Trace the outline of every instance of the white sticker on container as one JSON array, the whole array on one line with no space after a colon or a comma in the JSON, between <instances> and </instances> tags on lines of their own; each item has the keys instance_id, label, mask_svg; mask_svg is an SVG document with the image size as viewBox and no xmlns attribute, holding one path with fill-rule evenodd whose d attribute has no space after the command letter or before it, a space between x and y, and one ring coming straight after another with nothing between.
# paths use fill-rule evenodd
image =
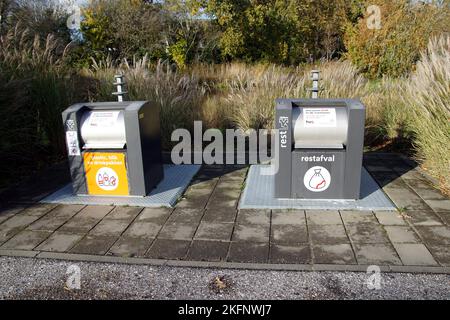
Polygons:
<instances>
[{"instance_id":1,"label":"white sticker on container","mask_svg":"<svg viewBox=\"0 0 450 320\"><path fill-rule=\"evenodd\" d=\"M66 134L66 139L68 150L68 152L69 156L79 156L81 155L79 145L77 133L77 131L67 131Z\"/></svg>"},{"instance_id":2,"label":"white sticker on container","mask_svg":"<svg viewBox=\"0 0 450 320\"><path fill-rule=\"evenodd\" d=\"M89 118L89 126L98 127L110 127L114 126L118 118L120 112L118 111L107 111L103 112L92 112Z\"/></svg>"},{"instance_id":3,"label":"white sticker on container","mask_svg":"<svg viewBox=\"0 0 450 320\"><path fill-rule=\"evenodd\" d=\"M336 114L336 108L303 108L303 121L304 127L337 127Z\"/></svg>"}]
</instances>

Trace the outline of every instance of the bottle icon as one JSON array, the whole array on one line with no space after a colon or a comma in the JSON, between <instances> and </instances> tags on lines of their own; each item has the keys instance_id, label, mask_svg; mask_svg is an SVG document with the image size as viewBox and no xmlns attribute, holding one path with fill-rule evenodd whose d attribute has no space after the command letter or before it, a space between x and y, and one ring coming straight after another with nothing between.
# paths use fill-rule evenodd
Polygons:
<instances>
[{"instance_id":1,"label":"bottle icon","mask_svg":"<svg viewBox=\"0 0 450 320\"><path fill-rule=\"evenodd\" d=\"M310 189L311 188L317 190L318 190L322 189L326 187L326 181L324 177L323 177L321 173L321 169L314 169L314 173L309 182Z\"/></svg>"}]
</instances>

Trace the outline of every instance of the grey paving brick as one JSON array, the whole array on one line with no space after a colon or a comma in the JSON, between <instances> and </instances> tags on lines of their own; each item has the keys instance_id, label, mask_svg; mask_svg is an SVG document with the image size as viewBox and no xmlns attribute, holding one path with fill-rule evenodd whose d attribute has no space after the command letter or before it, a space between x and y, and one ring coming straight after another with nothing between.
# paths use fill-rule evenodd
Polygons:
<instances>
[{"instance_id":1,"label":"grey paving brick","mask_svg":"<svg viewBox=\"0 0 450 320\"><path fill-rule=\"evenodd\" d=\"M292 224L294 225L272 225L271 230L272 235L271 236L271 241L278 244L285 244L304 243L308 243L308 235L306 225Z\"/></svg>"},{"instance_id":2,"label":"grey paving brick","mask_svg":"<svg viewBox=\"0 0 450 320\"><path fill-rule=\"evenodd\" d=\"M316 245L313 246L314 258L314 263L321 264L356 264L356 262L352 248L349 244L344 243L340 244Z\"/></svg>"},{"instance_id":3,"label":"grey paving brick","mask_svg":"<svg viewBox=\"0 0 450 320\"><path fill-rule=\"evenodd\" d=\"M2 245L1 249L5 249L28 250L32 250L42 242L49 236L50 236L51 232L41 231L30 231L24 230L16 235L4 244Z\"/></svg>"},{"instance_id":4,"label":"grey paving brick","mask_svg":"<svg viewBox=\"0 0 450 320\"><path fill-rule=\"evenodd\" d=\"M221 223L234 223L236 219L237 213L237 209L233 208L222 208L220 209L207 209L202 219L202 221L206 222Z\"/></svg>"},{"instance_id":5,"label":"grey paving brick","mask_svg":"<svg viewBox=\"0 0 450 320\"><path fill-rule=\"evenodd\" d=\"M379 211L375 212L375 215L381 225L397 225L401 226L402 225L406 225L406 223L402 216L396 211Z\"/></svg>"},{"instance_id":6,"label":"grey paving brick","mask_svg":"<svg viewBox=\"0 0 450 320\"><path fill-rule=\"evenodd\" d=\"M200 240L219 240L230 241L234 226L234 223L216 223L202 222L199 226L194 238Z\"/></svg>"},{"instance_id":7,"label":"grey paving brick","mask_svg":"<svg viewBox=\"0 0 450 320\"><path fill-rule=\"evenodd\" d=\"M317 244L336 244L349 243L349 239L342 224L340 225L311 225L308 227L312 243Z\"/></svg>"},{"instance_id":8,"label":"grey paving brick","mask_svg":"<svg viewBox=\"0 0 450 320\"><path fill-rule=\"evenodd\" d=\"M185 259L188 250L191 243L191 241L182 240L166 239L156 239L152 245L149 251L146 256L150 258L159 259L180 260Z\"/></svg>"},{"instance_id":9,"label":"grey paving brick","mask_svg":"<svg viewBox=\"0 0 450 320\"><path fill-rule=\"evenodd\" d=\"M109 250L118 238L116 237L94 237L88 235L78 242L70 251L72 253L84 254L103 255Z\"/></svg>"},{"instance_id":10,"label":"grey paving brick","mask_svg":"<svg viewBox=\"0 0 450 320\"><path fill-rule=\"evenodd\" d=\"M237 217L237 222L241 224L257 224L268 225L270 222L270 210L254 209L247 209L243 210L239 210Z\"/></svg>"},{"instance_id":11,"label":"grey paving brick","mask_svg":"<svg viewBox=\"0 0 450 320\"><path fill-rule=\"evenodd\" d=\"M343 210L345 211L340 211L341 217L345 224L356 223L364 222L371 223L376 223L378 222L375 216L372 211L361 211Z\"/></svg>"},{"instance_id":12,"label":"grey paving brick","mask_svg":"<svg viewBox=\"0 0 450 320\"><path fill-rule=\"evenodd\" d=\"M311 264L311 251L309 245L293 246L289 246L276 244L272 244L270 250L270 263L281 264Z\"/></svg>"},{"instance_id":13,"label":"grey paving brick","mask_svg":"<svg viewBox=\"0 0 450 320\"><path fill-rule=\"evenodd\" d=\"M178 208L173 211L173 212L169 217L167 221L167 223L197 224L199 223L204 213L204 209L190 209Z\"/></svg>"},{"instance_id":14,"label":"grey paving brick","mask_svg":"<svg viewBox=\"0 0 450 320\"><path fill-rule=\"evenodd\" d=\"M145 208L145 209L141 211L141 212L136 219L136 221L143 221L150 222L163 225L173 210L174 209L164 208Z\"/></svg>"},{"instance_id":15,"label":"grey paving brick","mask_svg":"<svg viewBox=\"0 0 450 320\"><path fill-rule=\"evenodd\" d=\"M40 217L45 215L58 206L57 204L35 204L28 207L19 213L21 215L35 216Z\"/></svg>"},{"instance_id":16,"label":"grey paving brick","mask_svg":"<svg viewBox=\"0 0 450 320\"><path fill-rule=\"evenodd\" d=\"M125 231L123 235L127 237L151 239L156 238L162 227L162 225L156 223L144 221L135 221L135 222L131 224L127 230Z\"/></svg>"},{"instance_id":17,"label":"grey paving brick","mask_svg":"<svg viewBox=\"0 0 450 320\"><path fill-rule=\"evenodd\" d=\"M404 265L414 265L429 266L433 266L438 265L426 247L422 244L400 243L393 243L394 246Z\"/></svg>"},{"instance_id":18,"label":"grey paving brick","mask_svg":"<svg viewBox=\"0 0 450 320\"><path fill-rule=\"evenodd\" d=\"M404 216L406 221L408 221L414 225L417 226L439 226L443 225L442 221L440 220L438 215L431 211L427 211L421 210L423 211L407 211Z\"/></svg>"},{"instance_id":19,"label":"grey paving brick","mask_svg":"<svg viewBox=\"0 0 450 320\"><path fill-rule=\"evenodd\" d=\"M268 243L232 242L230 246L229 254L227 260L231 262L252 263L267 263L268 261L269 247Z\"/></svg>"},{"instance_id":20,"label":"grey paving brick","mask_svg":"<svg viewBox=\"0 0 450 320\"><path fill-rule=\"evenodd\" d=\"M64 232L56 231L47 239L35 249L40 251L57 252L65 252L69 250L79 241L84 237L84 234L77 234Z\"/></svg>"},{"instance_id":21,"label":"grey paving brick","mask_svg":"<svg viewBox=\"0 0 450 320\"><path fill-rule=\"evenodd\" d=\"M115 220L125 220L130 222L134 220L136 217L143 209L138 207L129 207L117 206L104 218L110 220L110 219Z\"/></svg>"},{"instance_id":22,"label":"grey paving brick","mask_svg":"<svg viewBox=\"0 0 450 320\"><path fill-rule=\"evenodd\" d=\"M347 232L351 240L355 243L365 244L388 243L389 240L385 231L381 225L372 223L359 223L355 224L350 224L346 225Z\"/></svg>"},{"instance_id":23,"label":"grey paving brick","mask_svg":"<svg viewBox=\"0 0 450 320\"><path fill-rule=\"evenodd\" d=\"M194 240L189 250L188 255L188 260L199 261L225 261L226 259L230 243L231 242L213 241Z\"/></svg>"},{"instance_id":24,"label":"grey paving brick","mask_svg":"<svg viewBox=\"0 0 450 320\"><path fill-rule=\"evenodd\" d=\"M54 231L60 227L69 220L77 213L84 208L84 205L60 205L50 212L26 228L29 230Z\"/></svg>"},{"instance_id":25,"label":"grey paving brick","mask_svg":"<svg viewBox=\"0 0 450 320\"><path fill-rule=\"evenodd\" d=\"M151 245L154 239L148 238L138 238L122 236L116 242L108 251L108 255L112 255L122 257L143 257Z\"/></svg>"},{"instance_id":26,"label":"grey paving brick","mask_svg":"<svg viewBox=\"0 0 450 320\"><path fill-rule=\"evenodd\" d=\"M428 244L427 246L436 260L443 266L450 266L450 253L449 246L444 244L440 245L432 245Z\"/></svg>"},{"instance_id":27,"label":"grey paving brick","mask_svg":"<svg viewBox=\"0 0 450 320\"><path fill-rule=\"evenodd\" d=\"M422 199L427 200L443 200L448 199L444 195L433 187L428 183L424 181L420 180L408 180L407 183Z\"/></svg>"},{"instance_id":28,"label":"grey paving brick","mask_svg":"<svg viewBox=\"0 0 450 320\"><path fill-rule=\"evenodd\" d=\"M450 212L450 200L448 199L444 200L425 200L425 201L433 210L437 212L438 211L442 212L447 211L445 212Z\"/></svg>"},{"instance_id":29,"label":"grey paving brick","mask_svg":"<svg viewBox=\"0 0 450 320\"><path fill-rule=\"evenodd\" d=\"M355 244L354 248L356 255L358 264L369 265L400 265L402 264L395 251L390 244L385 244L379 243L377 244Z\"/></svg>"},{"instance_id":30,"label":"grey paving brick","mask_svg":"<svg viewBox=\"0 0 450 320\"><path fill-rule=\"evenodd\" d=\"M3 222L0 226L0 244L4 242L16 234L24 229L30 224L39 219L39 216L25 215L16 215Z\"/></svg>"},{"instance_id":31,"label":"grey paving brick","mask_svg":"<svg viewBox=\"0 0 450 320\"><path fill-rule=\"evenodd\" d=\"M185 223L166 223L160 232L158 236L159 239L169 239L188 240L192 239L197 229L198 225L189 224Z\"/></svg>"},{"instance_id":32,"label":"grey paving brick","mask_svg":"<svg viewBox=\"0 0 450 320\"><path fill-rule=\"evenodd\" d=\"M306 225L305 211L303 210L272 210L272 225Z\"/></svg>"},{"instance_id":33,"label":"grey paving brick","mask_svg":"<svg viewBox=\"0 0 450 320\"><path fill-rule=\"evenodd\" d=\"M79 212L74 216L57 231L62 231L76 233L84 233L90 230L101 220L110 212L115 208L112 206L87 206Z\"/></svg>"},{"instance_id":34,"label":"grey paving brick","mask_svg":"<svg viewBox=\"0 0 450 320\"><path fill-rule=\"evenodd\" d=\"M436 213L446 225L450 226L450 212L438 212Z\"/></svg>"},{"instance_id":35,"label":"grey paving brick","mask_svg":"<svg viewBox=\"0 0 450 320\"><path fill-rule=\"evenodd\" d=\"M238 242L256 242L269 243L269 225L257 224L249 225L245 225L237 224L235 227L232 239Z\"/></svg>"},{"instance_id":36,"label":"grey paving brick","mask_svg":"<svg viewBox=\"0 0 450 320\"><path fill-rule=\"evenodd\" d=\"M418 243L421 241L420 240L412 229L406 226L384 226L385 229L389 238L392 243Z\"/></svg>"},{"instance_id":37,"label":"grey paving brick","mask_svg":"<svg viewBox=\"0 0 450 320\"><path fill-rule=\"evenodd\" d=\"M306 210L306 214L307 222L310 225L325 225L342 224L342 221L339 212L336 210Z\"/></svg>"},{"instance_id":38,"label":"grey paving brick","mask_svg":"<svg viewBox=\"0 0 450 320\"><path fill-rule=\"evenodd\" d=\"M429 244L434 245L450 245L450 227L446 226L417 226L416 229L424 241L427 246Z\"/></svg>"},{"instance_id":39,"label":"grey paving brick","mask_svg":"<svg viewBox=\"0 0 450 320\"><path fill-rule=\"evenodd\" d=\"M130 224L130 220L114 219L105 219L101 221L89 232L89 235L94 236L112 236L119 237L127 228Z\"/></svg>"}]
</instances>

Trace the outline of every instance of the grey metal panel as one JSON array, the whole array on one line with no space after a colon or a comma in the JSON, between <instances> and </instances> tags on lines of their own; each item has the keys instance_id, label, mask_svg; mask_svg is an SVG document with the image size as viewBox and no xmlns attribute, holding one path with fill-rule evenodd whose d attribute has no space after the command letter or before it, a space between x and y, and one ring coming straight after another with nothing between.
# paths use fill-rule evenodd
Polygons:
<instances>
[{"instance_id":1,"label":"grey metal panel","mask_svg":"<svg viewBox=\"0 0 450 320\"><path fill-rule=\"evenodd\" d=\"M199 165L165 165L164 168L165 177L151 193L145 197L130 196L126 197L88 196L78 196L73 194L72 184L67 185L39 202L44 203L73 204L96 205L138 206L141 207L173 207L189 185L190 181L198 172L201 166Z\"/></svg>"},{"instance_id":2,"label":"grey metal panel","mask_svg":"<svg viewBox=\"0 0 450 320\"><path fill-rule=\"evenodd\" d=\"M274 191L275 185L274 176L264 175L261 174L261 168L265 165L254 165L250 167L246 185L239 204L239 209L306 209L339 210L396 210L395 206L369 174L364 168L362 168L361 191L361 199L357 200L339 200L297 199L279 199L274 197Z\"/></svg>"},{"instance_id":3,"label":"grey metal panel","mask_svg":"<svg viewBox=\"0 0 450 320\"><path fill-rule=\"evenodd\" d=\"M293 141L292 125L292 110L293 106L291 101L286 99L278 99L276 102L276 107L275 128L278 129L278 147L278 155L279 159L278 166L278 171L275 176L275 181L276 187L274 191L277 197L283 198L290 197L291 193L291 184L285 182L291 181L291 172L292 162L291 154Z\"/></svg>"},{"instance_id":4,"label":"grey metal panel","mask_svg":"<svg viewBox=\"0 0 450 320\"><path fill-rule=\"evenodd\" d=\"M364 144L365 116L365 106L358 100L348 100L349 119L348 134L348 142L346 147L347 157L344 177L345 179L344 197L350 199L357 199L360 195L360 188L361 172L359 169L362 165L363 150Z\"/></svg>"}]
</instances>

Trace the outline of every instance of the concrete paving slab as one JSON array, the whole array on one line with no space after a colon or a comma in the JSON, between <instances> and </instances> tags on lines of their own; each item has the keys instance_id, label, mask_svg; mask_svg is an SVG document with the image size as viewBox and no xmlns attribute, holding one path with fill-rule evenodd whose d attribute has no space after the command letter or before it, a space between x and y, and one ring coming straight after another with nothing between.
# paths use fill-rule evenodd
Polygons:
<instances>
[{"instance_id":1,"label":"concrete paving slab","mask_svg":"<svg viewBox=\"0 0 450 320\"><path fill-rule=\"evenodd\" d=\"M191 224L198 224L202 218L204 212L203 208L195 209L176 208L169 217L167 223Z\"/></svg>"},{"instance_id":2,"label":"concrete paving slab","mask_svg":"<svg viewBox=\"0 0 450 320\"><path fill-rule=\"evenodd\" d=\"M311 251L309 245L293 246L289 246L276 244L272 244L270 248L270 260L269 258L270 263L281 264L311 264Z\"/></svg>"},{"instance_id":3,"label":"concrete paving slab","mask_svg":"<svg viewBox=\"0 0 450 320\"><path fill-rule=\"evenodd\" d=\"M188 255L188 260L199 261L225 261L227 256L228 250L231 242L213 241L194 240L189 250Z\"/></svg>"},{"instance_id":4,"label":"concrete paving slab","mask_svg":"<svg viewBox=\"0 0 450 320\"><path fill-rule=\"evenodd\" d=\"M269 243L269 225L257 224L249 225L245 225L237 224L235 227L232 238L233 241L238 242L244 242Z\"/></svg>"},{"instance_id":5,"label":"concrete paving slab","mask_svg":"<svg viewBox=\"0 0 450 320\"><path fill-rule=\"evenodd\" d=\"M308 243L308 234L307 230L306 225L292 224L294 225L288 225L282 224L284 225L272 225L271 230L271 241L277 244L289 244Z\"/></svg>"},{"instance_id":6,"label":"concrete paving slab","mask_svg":"<svg viewBox=\"0 0 450 320\"><path fill-rule=\"evenodd\" d=\"M236 208L238 203L238 199L227 198L221 197L211 197L208 202L206 206L207 209L212 209L225 208L223 207L230 208Z\"/></svg>"},{"instance_id":7,"label":"concrete paving slab","mask_svg":"<svg viewBox=\"0 0 450 320\"><path fill-rule=\"evenodd\" d=\"M358 263L366 265L401 265L402 263L398 257L396 252L393 247L389 244L377 243L379 244L355 244L354 248Z\"/></svg>"},{"instance_id":8,"label":"concrete paving slab","mask_svg":"<svg viewBox=\"0 0 450 320\"><path fill-rule=\"evenodd\" d=\"M436 213L447 226L450 226L450 212L436 212Z\"/></svg>"},{"instance_id":9,"label":"concrete paving slab","mask_svg":"<svg viewBox=\"0 0 450 320\"><path fill-rule=\"evenodd\" d=\"M52 210L57 207L57 204L34 204L29 206L18 214L23 215L36 216L40 217L46 214Z\"/></svg>"},{"instance_id":10,"label":"concrete paving slab","mask_svg":"<svg viewBox=\"0 0 450 320\"><path fill-rule=\"evenodd\" d=\"M216 223L234 223L236 219L237 213L237 209L233 208L223 208L219 209L207 209L201 221Z\"/></svg>"},{"instance_id":11,"label":"concrete paving slab","mask_svg":"<svg viewBox=\"0 0 450 320\"><path fill-rule=\"evenodd\" d=\"M350 244L343 243L341 244L313 245L314 263L319 264L356 264L356 260L351 246Z\"/></svg>"},{"instance_id":12,"label":"concrete paving slab","mask_svg":"<svg viewBox=\"0 0 450 320\"><path fill-rule=\"evenodd\" d=\"M341 225L342 223L341 217L338 210L306 210L306 216L308 225Z\"/></svg>"},{"instance_id":13,"label":"concrete paving slab","mask_svg":"<svg viewBox=\"0 0 450 320\"><path fill-rule=\"evenodd\" d=\"M276 209L272 210L272 225L306 225L305 211L303 210Z\"/></svg>"},{"instance_id":14,"label":"concrete paving slab","mask_svg":"<svg viewBox=\"0 0 450 320\"><path fill-rule=\"evenodd\" d=\"M392 243L418 243L421 241L412 229L406 226L384 226L385 229L389 238Z\"/></svg>"},{"instance_id":15,"label":"concrete paving slab","mask_svg":"<svg viewBox=\"0 0 450 320\"><path fill-rule=\"evenodd\" d=\"M0 224L0 245L24 229L29 225L38 219L39 219L39 216L23 215L19 214L14 216Z\"/></svg>"},{"instance_id":16,"label":"concrete paving slab","mask_svg":"<svg viewBox=\"0 0 450 320\"><path fill-rule=\"evenodd\" d=\"M416 226L442 226L443 224L438 215L431 211L420 210L422 211L407 211L404 216L406 220Z\"/></svg>"},{"instance_id":17,"label":"concrete paving slab","mask_svg":"<svg viewBox=\"0 0 450 320\"><path fill-rule=\"evenodd\" d=\"M24 205L17 205L13 206L5 208L0 208L0 224L13 216L17 214L26 208L26 206Z\"/></svg>"},{"instance_id":18,"label":"concrete paving slab","mask_svg":"<svg viewBox=\"0 0 450 320\"><path fill-rule=\"evenodd\" d=\"M166 208L144 208L140 213L136 219L136 221L140 222L143 221L150 222L158 224L164 224L173 210L174 209Z\"/></svg>"},{"instance_id":19,"label":"concrete paving slab","mask_svg":"<svg viewBox=\"0 0 450 320\"><path fill-rule=\"evenodd\" d=\"M252 263L267 263L268 259L269 251L269 247L268 243L263 243L241 242L232 242L231 244L227 261L233 262Z\"/></svg>"},{"instance_id":20,"label":"concrete paving slab","mask_svg":"<svg viewBox=\"0 0 450 320\"><path fill-rule=\"evenodd\" d=\"M424 266L437 266L437 263L431 254L426 247L422 244L400 243L393 243L394 246L404 265L408 265L417 266L417 265Z\"/></svg>"},{"instance_id":21,"label":"concrete paving slab","mask_svg":"<svg viewBox=\"0 0 450 320\"><path fill-rule=\"evenodd\" d=\"M167 239L188 240L192 240L198 226L198 225L189 224L183 223L166 223L161 230L158 236L159 239Z\"/></svg>"},{"instance_id":22,"label":"concrete paving slab","mask_svg":"<svg viewBox=\"0 0 450 320\"><path fill-rule=\"evenodd\" d=\"M149 251L146 256L150 258L159 259L163 259L180 260L185 259L186 256L191 243L191 241L184 240L166 239L156 239L152 245Z\"/></svg>"},{"instance_id":23,"label":"concrete paving slab","mask_svg":"<svg viewBox=\"0 0 450 320\"><path fill-rule=\"evenodd\" d=\"M347 211L342 210L340 212L342 219L343 220L345 224L354 223L366 222L371 223L377 223L377 221L372 211L363 211L345 210Z\"/></svg>"},{"instance_id":24,"label":"concrete paving slab","mask_svg":"<svg viewBox=\"0 0 450 320\"><path fill-rule=\"evenodd\" d=\"M112 206L87 206L79 212L60 228L59 231L62 231L74 233L86 233L92 229L99 222L110 212L115 208Z\"/></svg>"},{"instance_id":25,"label":"concrete paving slab","mask_svg":"<svg viewBox=\"0 0 450 320\"><path fill-rule=\"evenodd\" d=\"M162 228L162 224L144 221L135 221L135 222L131 224L127 230L125 231L123 235L127 237L136 238L152 239L156 237Z\"/></svg>"},{"instance_id":26,"label":"concrete paving slab","mask_svg":"<svg viewBox=\"0 0 450 320\"><path fill-rule=\"evenodd\" d=\"M119 237L96 237L88 235L78 242L70 251L70 253L84 254L95 255L105 255L112 246L116 241Z\"/></svg>"},{"instance_id":27,"label":"concrete paving slab","mask_svg":"<svg viewBox=\"0 0 450 320\"><path fill-rule=\"evenodd\" d=\"M95 226L89 233L90 236L98 236L96 237L106 236L119 237L127 228L130 224L130 221L126 220L116 219L104 219Z\"/></svg>"},{"instance_id":28,"label":"concrete paving slab","mask_svg":"<svg viewBox=\"0 0 450 320\"><path fill-rule=\"evenodd\" d=\"M378 244L389 243L389 239L384 229L379 224L369 223L359 223L355 224L350 224L346 225L346 229L348 234L350 238L353 243L366 244Z\"/></svg>"},{"instance_id":29,"label":"concrete paving slab","mask_svg":"<svg viewBox=\"0 0 450 320\"><path fill-rule=\"evenodd\" d=\"M427 200L444 200L448 198L440 192L431 185L431 184L421 180L407 180L407 183L422 199Z\"/></svg>"},{"instance_id":30,"label":"concrete paving slab","mask_svg":"<svg viewBox=\"0 0 450 320\"><path fill-rule=\"evenodd\" d=\"M254 209L241 209L243 210L239 210L237 217L237 222L241 224L257 224L268 225L270 222L270 210Z\"/></svg>"},{"instance_id":31,"label":"concrete paving slab","mask_svg":"<svg viewBox=\"0 0 450 320\"><path fill-rule=\"evenodd\" d=\"M119 238L109 250L107 254L110 255L122 257L143 257L152 244L154 239L148 238L136 238L124 236Z\"/></svg>"},{"instance_id":32,"label":"concrete paving slab","mask_svg":"<svg viewBox=\"0 0 450 320\"><path fill-rule=\"evenodd\" d=\"M130 222L134 220L139 213L143 210L143 208L135 207L115 207L105 218L109 220L111 219L114 220L125 220Z\"/></svg>"},{"instance_id":33,"label":"concrete paving slab","mask_svg":"<svg viewBox=\"0 0 450 320\"><path fill-rule=\"evenodd\" d=\"M44 216L43 216L38 220L29 226L28 225L27 230L33 230L52 231L52 232L56 230L68 221L75 215L84 208L84 205L60 205Z\"/></svg>"},{"instance_id":34,"label":"concrete paving slab","mask_svg":"<svg viewBox=\"0 0 450 320\"><path fill-rule=\"evenodd\" d=\"M380 224L385 225L391 226L392 225L397 225L401 226L402 225L406 225L405 221L400 214L396 211L377 211L376 210L375 215L378 220Z\"/></svg>"},{"instance_id":35,"label":"concrete paving slab","mask_svg":"<svg viewBox=\"0 0 450 320\"><path fill-rule=\"evenodd\" d=\"M446 226L417 226L416 229L424 241L427 246L429 244L434 245L450 245L450 227Z\"/></svg>"},{"instance_id":36,"label":"concrete paving slab","mask_svg":"<svg viewBox=\"0 0 450 320\"><path fill-rule=\"evenodd\" d=\"M425 200L426 203L436 212L450 212L450 200L446 199L447 200Z\"/></svg>"},{"instance_id":37,"label":"concrete paving slab","mask_svg":"<svg viewBox=\"0 0 450 320\"><path fill-rule=\"evenodd\" d=\"M86 235L82 234L79 234L56 231L47 239L35 249L39 251L56 252L64 252L68 251L78 242Z\"/></svg>"},{"instance_id":38,"label":"concrete paving slab","mask_svg":"<svg viewBox=\"0 0 450 320\"><path fill-rule=\"evenodd\" d=\"M195 235L194 238L198 240L215 240L230 241L233 231L234 227L234 223L217 223L201 222Z\"/></svg>"},{"instance_id":39,"label":"concrete paving slab","mask_svg":"<svg viewBox=\"0 0 450 320\"><path fill-rule=\"evenodd\" d=\"M440 265L450 267L450 253L449 246L444 244L442 245L432 245L428 244L427 246L436 260L438 261Z\"/></svg>"},{"instance_id":40,"label":"concrete paving slab","mask_svg":"<svg viewBox=\"0 0 450 320\"><path fill-rule=\"evenodd\" d=\"M310 237L313 244L341 244L350 242L347 235L343 225L310 225L308 228Z\"/></svg>"},{"instance_id":41,"label":"concrete paving slab","mask_svg":"<svg viewBox=\"0 0 450 320\"><path fill-rule=\"evenodd\" d=\"M42 242L48 237L50 236L51 232L43 231L30 231L24 230L16 235L0 247L1 249L5 249L28 250L32 250Z\"/></svg>"}]
</instances>

